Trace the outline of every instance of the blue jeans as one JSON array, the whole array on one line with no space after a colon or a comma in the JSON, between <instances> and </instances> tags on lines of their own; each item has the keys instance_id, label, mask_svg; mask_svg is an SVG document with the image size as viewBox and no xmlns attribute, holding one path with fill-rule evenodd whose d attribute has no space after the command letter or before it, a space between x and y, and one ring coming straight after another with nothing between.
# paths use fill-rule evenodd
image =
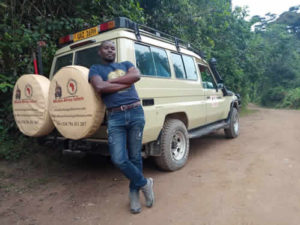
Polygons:
<instances>
[{"instance_id":1,"label":"blue jeans","mask_svg":"<svg viewBox=\"0 0 300 225\"><path fill-rule=\"evenodd\" d=\"M108 137L109 149L112 161L130 181L130 186L129 184L130 191L134 191L138 190L147 183L142 171L143 169L141 153L142 145L142 140L144 125L145 125L144 112L142 106L138 106L128 110L123 111L111 112L108 113Z\"/></svg>"}]
</instances>

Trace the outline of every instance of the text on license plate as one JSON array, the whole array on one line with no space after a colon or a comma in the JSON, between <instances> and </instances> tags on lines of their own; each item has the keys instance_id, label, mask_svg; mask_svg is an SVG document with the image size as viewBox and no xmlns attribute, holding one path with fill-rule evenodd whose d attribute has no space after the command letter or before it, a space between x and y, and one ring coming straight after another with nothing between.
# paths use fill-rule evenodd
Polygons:
<instances>
[{"instance_id":1,"label":"text on license plate","mask_svg":"<svg viewBox=\"0 0 300 225\"><path fill-rule=\"evenodd\" d=\"M74 34L73 35L73 41L75 42L81 40L97 35L98 33L97 27L95 27L82 31L78 32Z\"/></svg>"}]
</instances>

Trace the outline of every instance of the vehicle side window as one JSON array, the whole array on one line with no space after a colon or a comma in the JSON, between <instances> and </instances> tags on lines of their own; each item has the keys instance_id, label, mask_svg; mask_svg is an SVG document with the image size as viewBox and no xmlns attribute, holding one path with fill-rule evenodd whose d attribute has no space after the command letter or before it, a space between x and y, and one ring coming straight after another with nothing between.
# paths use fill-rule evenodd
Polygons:
<instances>
[{"instance_id":1,"label":"vehicle side window","mask_svg":"<svg viewBox=\"0 0 300 225\"><path fill-rule=\"evenodd\" d=\"M158 48L154 47L150 47L154 60L156 71L156 75L159 76L165 77L169 77L171 76L169 63L168 60L167 55L165 50Z\"/></svg>"},{"instance_id":2,"label":"vehicle side window","mask_svg":"<svg viewBox=\"0 0 300 225\"><path fill-rule=\"evenodd\" d=\"M94 47L82 50L76 52L75 57L75 65L78 65L83 66L89 68L94 64L99 64L100 60L100 55L99 57L98 52L99 46L95 46L97 47Z\"/></svg>"},{"instance_id":3,"label":"vehicle side window","mask_svg":"<svg viewBox=\"0 0 300 225\"><path fill-rule=\"evenodd\" d=\"M176 78L185 79L186 75L185 77L185 71L183 63L181 56L181 55L173 53L172 54L171 52L172 60L174 67Z\"/></svg>"},{"instance_id":4,"label":"vehicle side window","mask_svg":"<svg viewBox=\"0 0 300 225\"><path fill-rule=\"evenodd\" d=\"M216 87L216 85L213 77L209 69L208 68L208 67L201 65L199 65L199 67L201 75L203 88L208 89L215 89Z\"/></svg>"},{"instance_id":5,"label":"vehicle side window","mask_svg":"<svg viewBox=\"0 0 300 225\"><path fill-rule=\"evenodd\" d=\"M60 69L65 66L72 65L73 54L72 53L62 56L58 57L56 60L56 62L54 71L53 75L54 74Z\"/></svg>"},{"instance_id":6,"label":"vehicle side window","mask_svg":"<svg viewBox=\"0 0 300 225\"><path fill-rule=\"evenodd\" d=\"M143 75L156 76L156 72L154 64L154 62L150 49L150 47L142 45L136 44L135 45L136 63L138 68Z\"/></svg>"},{"instance_id":7,"label":"vehicle side window","mask_svg":"<svg viewBox=\"0 0 300 225\"><path fill-rule=\"evenodd\" d=\"M169 77L171 76L169 63L168 60L167 55L165 50L156 47L140 45L141 44L135 44L135 46L136 62L137 66L143 75L152 76L165 77Z\"/></svg>"},{"instance_id":8,"label":"vehicle side window","mask_svg":"<svg viewBox=\"0 0 300 225\"><path fill-rule=\"evenodd\" d=\"M182 55L182 56L184 63L186 71L187 79L192 80L197 80L197 73L194 61L192 57L184 55Z\"/></svg>"}]
</instances>

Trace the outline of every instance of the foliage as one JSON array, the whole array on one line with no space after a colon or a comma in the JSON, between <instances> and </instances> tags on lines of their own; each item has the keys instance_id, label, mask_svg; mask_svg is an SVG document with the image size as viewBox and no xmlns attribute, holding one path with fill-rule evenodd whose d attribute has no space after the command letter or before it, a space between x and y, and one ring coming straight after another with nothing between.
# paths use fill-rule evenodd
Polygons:
<instances>
[{"instance_id":1,"label":"foliage","mask_svg":"<svg viewBox=\"0 0 300 225\"><path fill-rule=\"evenodd\" d=\"M276 103L280 102L284 99L286 94L284 89L280 87L276 87L274 88L268 89L263 93L261 102L262 102L263 105L268 106L276 106Z\"/></svg>"},{"instance_id":2,"label":"foliage","mask_svg":"<svg viewBox=\"0 0 300 225\"><path fill-rule=\"evenodd\" d=\"M5 132L1 132L0 135L0 161L3 159L13 161L13 160L17 160L23 156L30 153L31 152L33 152L35 144L35 139L29 138L22 135L18 132L16 134L9 136Z\"/></svg>"},{"instance_id":3,"label":"foliage","mask_svg":"<svg viewBox=\"0 0 300 225\"><path fill-rule=\"evenodd\" d=\"M256 18L256 21L260 21L260 24L256 25L256 35L259 45L264 52L258 52L258 58L264 63L260 65L262 73L259 77L259 82L255 82L257 83L256 95L259 96L261 103L266 106L279 107L293 107L297 108L297 94L300 94L294 89L300 86L300 66L299 62L300 58L300 41L298 31L298 21L300 18L300 13L297 13L295 9L299 9L300 6L296 7L292 7L289 12L285 12L275 20L273 19L268 21L264 18Z\"/></svg>"},{"instance_id":4,"label":"foliage","mask_svg":"<svg viewBox=\"0 0 300 225\"><path fill-rule=\"evenodd\" d=\"M284 108L300 109L300 88L298 87L299 88L289 89L285 95L283 100L281 104L279 104L279 107Z\"/></svg>"}]
</instances>

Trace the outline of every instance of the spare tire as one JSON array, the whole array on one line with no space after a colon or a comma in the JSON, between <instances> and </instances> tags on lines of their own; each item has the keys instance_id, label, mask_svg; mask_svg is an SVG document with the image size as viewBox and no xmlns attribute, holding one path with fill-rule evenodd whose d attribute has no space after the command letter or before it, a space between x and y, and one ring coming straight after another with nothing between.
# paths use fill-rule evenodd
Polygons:
<instances>
[{"instance_id":1,"label":"spare tire","mask_svg":"<svg viewBox=\"0 0 300 225\"><path fill-rule=\"evenodd\" d=\"M41 75L31 74L27 74L20 77L17 81L14 88L12 101L13 109L13 114L17 125L20 131L27 136L31 136L36 137L46 135L50 133L54 128L54 126L49 115L48 108L48 95L50 83L49 79Z\"/></svg>"},{"instance_id":2,"label":"spare tire","mask_svg":"<svg viewBox=\"0 0 300 225\"><path fill-rule=\"evenodd\" d=\"M66 66L59 70L54 76L50 84L49 97L49 109L50 115L54 124L57 129L64 137L75 140L88 137L94 133L98 129L102 122L105 114L105 106L102 101L100 96L96 93L91 85L88 81L88 75L89 69L81 66Z\"/></svg>"}]
</instances>

